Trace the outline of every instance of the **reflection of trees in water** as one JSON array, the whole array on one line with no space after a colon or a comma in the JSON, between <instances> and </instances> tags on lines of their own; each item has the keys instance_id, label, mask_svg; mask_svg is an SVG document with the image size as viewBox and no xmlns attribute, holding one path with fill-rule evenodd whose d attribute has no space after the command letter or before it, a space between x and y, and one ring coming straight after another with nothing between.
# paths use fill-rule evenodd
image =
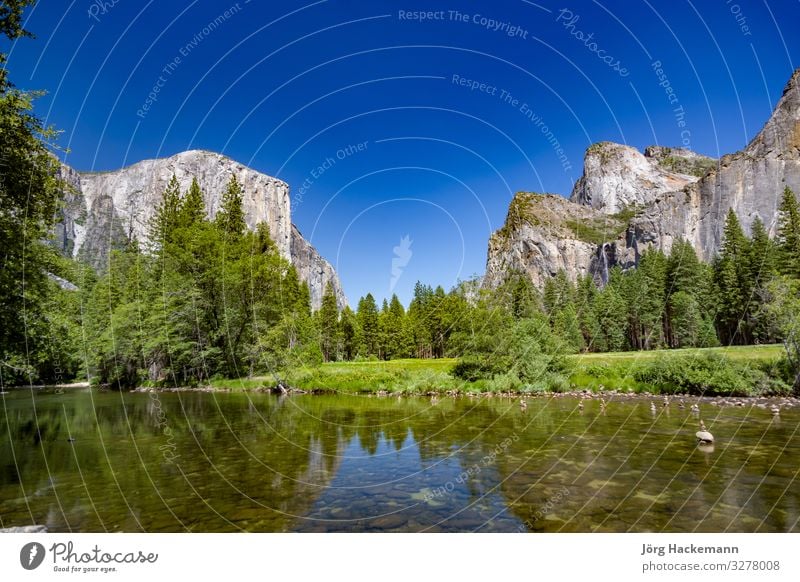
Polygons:
<instances>
[{"instance_id":1,"label":"reflection of trees in water","mask_svg":"<svg viewBox=\"0 0 800 582\"><path fill-rule=\"evenodd\" d=\"M84 393L60 396L42 394L36 397L38 424L32 419L29 399L9 399L9 428L2 424L2 499L21 499L20 476L28 494L38 492L31 502L34 518L56 530L96 531L108 523L126 531L148 530L228 530L243 527L248 529L279 530L291 528L294 516L303 515L335 475L347 446L356 438L366 454L373 455L384 440L396 450L417 440L422 458L433 461L455 453L467 459L480 458L504 432L496 427L480 435L473 427L492 425L503 412L485 405L447 401L433 406L425 399L389 400L352 397L277 398L264 395L159 394L157 399L148 394ZM30 522L24 504L3 502L3 519ZM163 453L167 427L175 448L176 462L170 463ZM10 428L20 469L14 467L7 435ZM48 460L52 482L43 465L43 454ZM67 426L76 440L74 444L67 442Z\"/></svg>"},{"instance_id":2,"label":"reflection of trees in water","mask_svg":"<svg viewBox=\"0 0 800 582\"><path fill-rule=\"evenodd\" d=\"M36 396L38 426L32 414L30 394L6 397L7 416L0 416L0 510L5 524L31 523L22 491L24 485L35 520L56 530L103 531L103 526L124 531L228 531L240 528L257 531L291 530L331 483L352 443L358 442L365 455L375 455L385 444L397 452L404 446L417 448L422 466L428 468L451 456L466 473L463 483L471 502L489 493L501 494L516 517L529 522L565 485L571 493L550 510L563 520L575 517L568 529L590 529L631 492L618 518L607 521L608 529L625 529L647 510L646 527L656 529L677 515L671 527L697 522L713 504L717 504L706 529L722 528L755 491L742 515L766 517L764 529L781 532L792 525L800 512L800 491L790 488L773 512L772 508L797 468L789 446L769 472L779 447L766 448L729 447L719 463L695 450L693 441L679 438L659 457L675 430L680 432L680 419L673 419L636 448L639 438L654 421L633 419L622 433L615 435L621 421L612 408L606 416L570 414L575 402L537 401L522 414L516 401L445 399L433 405L428 399L389 399L339 396L279 397L257 394L159 394L157 400L147 394L87 393ZM739 442L756 443L765 427L743 425ZM787 424L770 429L780 444L793 437ZM167 426L176 451L174 464L164 455ZM731 528L751 532L757 525L745 520ZM651 502L668 484L668 499ZM8 433L12 435L19 471L14 465ZM77 441L67 443L67 427ZM644 476L634 492L631 486Z\"/></svg>"}]
</instances>

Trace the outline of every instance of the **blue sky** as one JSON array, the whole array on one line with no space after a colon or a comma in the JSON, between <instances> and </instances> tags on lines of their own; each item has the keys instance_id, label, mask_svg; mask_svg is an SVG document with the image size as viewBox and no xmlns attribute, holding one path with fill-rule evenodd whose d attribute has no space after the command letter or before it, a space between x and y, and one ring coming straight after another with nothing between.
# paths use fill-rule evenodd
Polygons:
<instances>
[{"instance_id":1,"label":"blue sky","mask_svg":"<svg viewBox=\"0 0 800 582\"><path fill-rule=\"evenodd\" d=\"M594 141L611 140L642 148L650 144L683 145L713 157L740 149L763 126L793 69L800 65L800 1L598 1L406 2L338 0L300 2L222 1L189 2L50 0L29 11L27 27L37 35L8 47L10 76L19 87L49 91L37 104L38 113L63 131L60 144L71 149L65 160L79 170L104 170L197 147L218 151L291 184L294 223L337 269L351 303L370 290L379 300L394 291L407 303L416 279L450 288L458 279L484 272L488 236L502 224L512 193L522 190L568 194L581 173L583 152ZM413 241L402 259L392 268L393 250L405 235ZM155 102L147 97L158 86Z\"/></svg>"}]
</instances>

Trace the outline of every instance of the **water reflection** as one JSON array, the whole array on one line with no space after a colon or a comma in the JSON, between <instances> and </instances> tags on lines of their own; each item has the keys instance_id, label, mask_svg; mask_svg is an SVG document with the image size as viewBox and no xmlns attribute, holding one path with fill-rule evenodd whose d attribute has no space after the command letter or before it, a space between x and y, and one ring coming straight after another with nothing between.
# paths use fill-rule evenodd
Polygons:
<instances>
[{"instance_id":1,"label":"water reflection","mask_svg":"<svg viewBox=\"0 0 800 582\"><path fill-rule=\"evenodd\" d=\"M529 399L525 407L515 400L470 398L438 400L325 396L280 397L258 394L121 394L84 391L61 394L17 391L3 396L0 420L0 515L3 527L37 522L60 531L798 531L800 492L793 484L799 466L798 409L783 409L778 423L769 411L746 407L717 407L703 415L716 437L715 446L696 446L696 418L690 410L651 409L648 402L559 399Z\"/></svg>"}]
</instances>

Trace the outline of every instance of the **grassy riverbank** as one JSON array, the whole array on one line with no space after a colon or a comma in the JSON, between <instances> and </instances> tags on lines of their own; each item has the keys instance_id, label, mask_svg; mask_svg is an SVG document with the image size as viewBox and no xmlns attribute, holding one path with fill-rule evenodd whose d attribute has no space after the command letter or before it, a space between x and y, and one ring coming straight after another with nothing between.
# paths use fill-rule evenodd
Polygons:
<instances>
[{"instance_id":1,"label":"grassy riverbank","mask_svg":"<svg viewBox=\"0 0 800 582\"><path fill-rule=\"evenodd\" d=\"M740 396L787 393L788 387L778 379L781 371L776 367L783 353L781 345L758 346L586 354L570 356L571 371L568 380L569 389L610 390L659 393L683 392L713 395L723 394ZM291 387L307 390L353 393L373 392L407 394L445 393L449 391L470 392L507 391L507 383L490 380L464 382L449 375L456 359L441 358L424 360L412 359L327 363L315 368L294 369L283 374L283 380ZM211 387L237 390L250 390L275 386L275 379L267 376L245 379L213 381ZM517 391L527 391L522 385Z\"/></svg>"}]
</instances>

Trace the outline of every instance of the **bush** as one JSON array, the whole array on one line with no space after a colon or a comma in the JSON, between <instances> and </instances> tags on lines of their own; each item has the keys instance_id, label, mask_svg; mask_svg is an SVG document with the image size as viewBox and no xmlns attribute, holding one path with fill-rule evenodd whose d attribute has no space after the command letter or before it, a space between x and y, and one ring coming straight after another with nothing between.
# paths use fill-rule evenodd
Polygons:
<instances>
[{"instance_id":1,"label":"bush","mask_svg":"<svg viewBox=\"0 0 800 582\"><path fill-rule=\"evenodd\" d=\"M472 382L480 380L496 380L495 386L488 389L501 391L518 390L524 385L535 391L549 390L553 377L558 376L563 378L554 384L560 385L569 368L568 359L561 353L563 345L559 338L553 334L545 317L539 313L517 321L490 342L476 342L484 348L460 358L452 370L452 375L460 379Z\"/></svg>"},{"instance_id":2,"label":"bush","mask_svg":"<svg viewBox=\"0 0 800 582\"><path fill-rule=\"evenodd\" d=\"M486 383L486 390L494 392L516 392L524 389L523 384L519 377L513 372L506 372L508 373L498 374Z\"/></svg>"},{"instance_id":3,"label":"bush","mask_svg":"<svg viewBox=\"0 0 800 582\"><path fill-rule=\"evenodd\" d=\"M502 373L502 366L499 366L497 360L475 355L470 355L460 358L451 370L451 374L455 377L466 381L473 382L483 379L491 379L497 374Z\"/></svg>"},{"instance_id":4,"label":"bush","mask_svg":"<svg viewBox=\"0 0 800 582\"><path fill-rule=\"evenodd\" d=\"M769 385L769 380L766 374L760 369L736 362L717 354L709 354L702 356L666 357L639 364L632 373L637 381L653 385L666 393L686 392L696 395L747 396L759 393L759 389Z\"/></svg>"}]
</instances>

